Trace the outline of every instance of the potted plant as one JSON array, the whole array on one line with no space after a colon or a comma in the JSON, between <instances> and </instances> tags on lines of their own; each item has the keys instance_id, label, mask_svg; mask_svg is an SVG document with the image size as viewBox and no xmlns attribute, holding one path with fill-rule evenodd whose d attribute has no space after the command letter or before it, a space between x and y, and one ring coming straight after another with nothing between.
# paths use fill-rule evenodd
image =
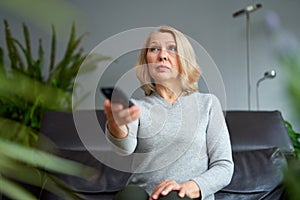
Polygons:
<instances>
[{"instance_id":1,"label":"potted plant","mask_svg":"<svg viewBox=\"0 0 300 200\"><path fill-rule=\"evenodd\" d=\"M39 39L37 58L34 58L32 50L30 37L28 27L23 23L24 45L18 40L14 38L10 30L8 22L4 20L7 49L7 55L10 61L9 68L4 62L4 51L0 46L0 136L15 142L21 143L27 146L34 146L38 138L41 119L45 111L53 109L60 110L71 110L71 99L74 86L74 80L80 67L85 67L87 72L92 71L95 67L96 63L110 58L99 55L83 55L83 49L78 49L83 36L77 37L74 23L72 26L68 43L64 55L60 61L56 62L56 35L54 26L52 26L52 37L50 55L49 66L46 66L45 57L42 41ZM82 65L83 61L90 60L89 65ZM8 133L7 128L9 128L9 135L4 134Z\"/></svg>"},{"instance_id":2,"label":"potted plant","mask_svg":"<svg viewBox=\"0 0 300 200\"><path fill-rule=\"evenodd\" d=\"M63 57L58 61L56 61L56 35L54 26L52 26L52 35L50 52L48 66L46 66L45 57L45 52L43 47L42 40L39 40L37 55L32 52L31 40L28 27L23 23L24 44L14 37L10 30L8 21L4 20L5 37L7 54L1 46L0 49L0 152L0 170L1 178L0 191L7 196L13 199L35 199L39 198L31 194L23 187L18 183L24 183L42 188L45 180L52 183L47 185L47 189L59 195L63 195L71 199L80 199L80 196L75 194L62 182L54 176L46 172L49 171L83 177L93 177L95 171L90 168L74 162L65 160L34 148L38 140L42 117L45 112L49 110L71 110L71 100L74 87L74 80L80 67L85 67L87 72L92 71L95 67L97 62L105 60L110 58L100 55L84 55L83 49L78 47L84 35L77 37L74 23L71 28L69 40ZM89 60L89 65L81 66L84 60ZM47 70L46 76L42 74ZM9 64L4 62L9 60Z\"/></svg>"}]
</instances>

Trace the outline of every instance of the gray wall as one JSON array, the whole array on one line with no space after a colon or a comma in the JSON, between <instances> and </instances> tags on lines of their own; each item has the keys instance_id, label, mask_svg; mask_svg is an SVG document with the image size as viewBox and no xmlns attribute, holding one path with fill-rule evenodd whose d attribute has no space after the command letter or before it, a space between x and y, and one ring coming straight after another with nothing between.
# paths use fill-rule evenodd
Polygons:
<instances>
[{"instance_id":1,"label":"gray wall","mask_svg":"<svg viewBox=\"0 0 300 200\"><path fill-rule=\"evenodd\" d=\"M255 84L263 75L266 70L273 69L277 70L277 77L271 80L267 80L261 83L259 92L260 96L260 110L280 110L285 118L290 121L299 129L295 119L292 113L292 109L287 96L285 85L285 75L284 68L280 66L273 54L273 47L270 35L266 30L265 21L267 14L271 11L275 11L280 18L283 27L295 34L296 38L300 39L299 13L300 1L296 0L265 0L260 2L247 0L161 0L144 1L138 0L124 1L110 0L68 0L80 13L75 17L78 33L90 33L84 38L83 45L86 52L90 51L101 42L114 35L130 29L141 27L151 27L165 24L173 26L179 29L202 45L213 59L222 75L226 92L226 104L224 108L228 110L248 110L247 102L246 45L246 17L233 18L232 13L254 3L262 3L262 8L255 12L251 13L251 55L252 109L256 110ZM46 30L42 30L25 18L19 17L16 13L0 8L0 19L8 18L14 31L20 32L21 22L26 21L31 27L33 37L43 37L46 41L50 37ZM120 73L117 66L129 66L135 62L135 54L129 56L115 63L115 70L108 72L116 76ZM63 48L68 36L62 33L57 37L64 38L59 42ZM1 26L1 42L3 46L3 26ZM67 29L71 26L66 24ZM113 77L108 74L106 77Z\"/></svg>"}]
</instances>

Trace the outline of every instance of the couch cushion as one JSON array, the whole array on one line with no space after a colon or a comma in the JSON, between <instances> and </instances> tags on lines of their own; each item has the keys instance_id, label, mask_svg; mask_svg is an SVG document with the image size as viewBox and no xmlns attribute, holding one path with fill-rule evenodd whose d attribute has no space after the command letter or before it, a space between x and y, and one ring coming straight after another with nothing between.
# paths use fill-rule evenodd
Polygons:
<instances>
[{"instance_id":1,"label":"couch cushion","mask_svg":"<svg viewBox=\"0 0 300 200\"><path fill-rule=\"evenodd\" d=\"M281 151L287 154L293 153L294 149L285 126L285 124L281 114L279 111L226 111L226 122L229 130L232 146L233 151L246 150L251 150L264 148L279 147Z\"/></svg>"},{"instance_id":2,"label":"couch cushion","mask_svg":"<svg viewBox=\"0 0 300 200\"><path fill-rule=\"evenodd\" d=\"M69 160L72 160L83 163L94 168L98 171L99 175L97 179L91 180L87 180L71 176L61 174L57 176L59 177L67 183L67 185L71 187L73 191L84 193L89 193L110 192L114 192L118 191L124 187L127 181L131 174L126 172L120 171L107 166L102 163L87 151L70 151L62 150L60 152L60 156Z\"/></svg>"},{"instance_id":3,"label":"couch cushion","mask_svg":"<svg viewBox=\"0 0 300 200\"><path fill-rule=\"evenodd\" d=\"M234 174L230 184L216 194L216 199L223 199L227 200L232 199L245 199L249 200L270 199L274 200L276 199L280 199L283 194L282 188L280 187L283 179L282 169L287 165L285 157L281 151L277 148L268 148L266 149L233 152L233 157L235 166L234 169ZM274 196L275 192L276 194L274 198Z\"/></svg>"},{"instance_id":4,"label":"couch cushion","mask_svg":"<svg viewBox=\"0 0 300 200\"><path fill-rule=\"evenodd\" d=\"M86 180L72 176L58 174L56 175L67 184L74 191L84 195L84 199L94 200L95 199L112 199L114 193L120 190L126 183L130 175L130 173L125 172L114 169L104 164L91 153L89 152L79 136L74 122L73 113L70 111L50 111L45 114L43 118L41 130L42 135L39 139L38 148L56 153L60 157L79 162L97 169L99 176L94 180ZM76 111L75 114L80 116L87 131L89 130L88 123L90 118L96 115L101 128L104 130L106 118L102 110L93 111L89 110L83 110L81 111ZM110 157L113 152L107 147L106 140L97 147L91 150L96 151L104 157ZM49 200L60 200L62 199L43 190L42 199ZM49 140L55 145L49 145Z\"/></svg>"},{"instance_id":5,"label":"couch cushion","mask_svg":"<svg viewBox=\"0 0 300 200\"><path fill-rule=\"evenodd\" d=\"M115 193L124 187L131 174L127 172L119 171L107 166L102 163L86 150L87 151L62 150L57 150L57 153L60 157L79 162L83 163L96 169L100 176L95 177L91 177L94 179L84 179L73 176L61 174L54 174L61 180L74 192L81 195L85 200L112 200ZM41 199L46 200L64 200L65 198L57 196L54 194L43 190L41 194ZM48 180L44 183L48 185ZM51 184L51 180L49 183Z\"/></svg>"}]
</instances>

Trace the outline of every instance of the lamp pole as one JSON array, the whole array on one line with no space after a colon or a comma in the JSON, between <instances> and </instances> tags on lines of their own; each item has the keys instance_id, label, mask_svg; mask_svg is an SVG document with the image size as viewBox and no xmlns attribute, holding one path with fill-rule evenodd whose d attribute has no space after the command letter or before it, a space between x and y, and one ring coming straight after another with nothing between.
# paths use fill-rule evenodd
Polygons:
<instances>
[{"instance_id":1,"label":"lamp pole","mask_svg":"<svg viewBox=\"0 0 300 200\"><path fill-rule=\"evenodd\" d=\"M248 97L248 110L251 110L251 78L250 61L250 15L248 11L246 14L246 32L246 41L247 57L246 55L247 61L247 79L248 87L247 85Z\"/></svg>"},{"instance_id":2,"label":"lamp pole","mask_svg":"<svg viewBox=\"0 0 300 200\"><path fill-rule=\"evenodd\" d=\"M250 13L263 6L260 4L257 4L249 6L234 13L233 14L233 18L246 14L246 48L247 52L246 56L247 74L247 82L248 100L248 110L251 110L251 79L250 54Z\"/></svg>"}]
</instances>

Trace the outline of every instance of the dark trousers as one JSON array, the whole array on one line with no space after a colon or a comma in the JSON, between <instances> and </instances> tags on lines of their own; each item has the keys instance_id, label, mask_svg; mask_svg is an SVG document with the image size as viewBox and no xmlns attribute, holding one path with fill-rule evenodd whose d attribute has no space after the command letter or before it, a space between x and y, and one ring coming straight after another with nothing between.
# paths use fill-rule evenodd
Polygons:
<instances>
[{"instance_id":1,"label":"dark trousers","mask_svg":"<svg viewBox=\"0 0 300 200\"><path fill-rule=\"evenodd\" d=\"M137 186L132 185L128 185L117 193L113 199L114 200L148 200L149 198L149 196L146 191L145 191L141 188ZM185 196L184 198L180 198L177 191L173 191L168 194L169 195L159 197L159 200L191 200L189 197Z\"/></svg>"}]
</instances>

